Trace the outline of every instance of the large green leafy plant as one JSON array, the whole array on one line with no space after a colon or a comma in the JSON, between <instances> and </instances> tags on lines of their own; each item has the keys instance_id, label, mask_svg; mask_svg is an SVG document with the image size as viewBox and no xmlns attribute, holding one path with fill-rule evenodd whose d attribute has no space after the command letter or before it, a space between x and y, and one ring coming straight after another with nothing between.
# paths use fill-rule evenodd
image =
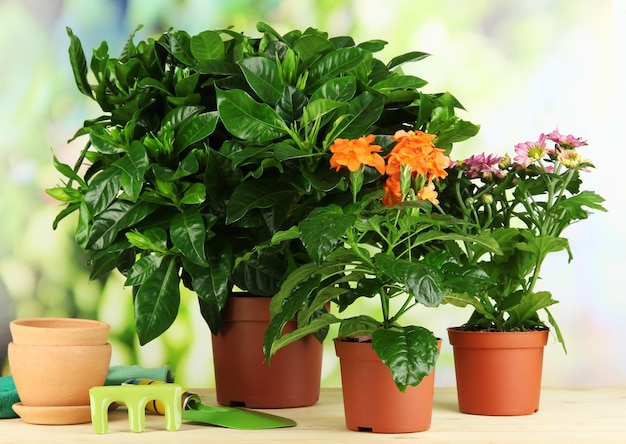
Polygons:
<instances>
[{"instance_id":1,"label":"large green leafy plant","mask_svg":"<svg viewBox=\"0 0 626 444\"><path fill-rule=\"evenodd\" d=\"M250 37L229 29L204 31L192 36L184 31L171 30L136 44L132 33L119 57L113 58L105 41L94 51L88 64L79 38L68 28L70 60L79 92L96 101L104 114L85 121L74 137L86 137L86 143L73 167L54 160L65 182L47 193L67 204L54 222L55 226L66 216L77 211L76 241L89 255L94 279L118 269L126 278L126 285L133 287L136 329L142 345L161 335L173 322L179 309L181 283L197 294L203 316L214 334L220 329L220 311L234 288L258 295L274 295L287 273L310 259L308 251L292 239L271 243L272 235L300 223L316 207L330 203L344 204L347 176L330 172L325 152L336 137L350 138L370 132L389 134L399 127L429 130L437 134L440 146L447 147L476 133L477 127L454 115L460 105L450 93L424 93L425 80L403 73L402 65L425 58L427 54L412 51L384 63L373 56L386 45L377 39L356 45L351 37L332 37L316 29L294 30L282 35L264 23L258 23L259 37Z\"/></svg>"}]
</instances>

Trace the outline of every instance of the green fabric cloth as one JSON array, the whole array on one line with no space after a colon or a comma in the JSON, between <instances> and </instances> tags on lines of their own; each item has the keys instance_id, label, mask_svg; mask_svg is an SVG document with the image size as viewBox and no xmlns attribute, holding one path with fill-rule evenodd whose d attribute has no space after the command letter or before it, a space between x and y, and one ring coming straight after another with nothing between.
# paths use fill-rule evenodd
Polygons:
<instances>
[{"instance_id":1,"label":"green fabric cloth","mask_svg":"<svg viewBox=\"0 0 626 444\"><path fill-rule=\"evenodd\" d=\"M104 385L120 385L124 382L133 379L149 379L167 382L174 382L174 376L169 366L164 366L156 368L145 368L137 366L111 366L106 379ZM12 376L0 377L0 418L15 418L19 416L12 410L12 405L20 401Z\"/></svg>"},{"instance_id":2,"label":"green fabric cloth","mask_svg":"<svg viewBox=\"0 0 626 444\"><path fill-rule=\"evenodd\" d=\"M20 401L17 391L14 384L12 376L6 376L4 377L0 377L0 418L14 418L18 416L12 409L12 405Z\"/></svg>"}]
</instances>

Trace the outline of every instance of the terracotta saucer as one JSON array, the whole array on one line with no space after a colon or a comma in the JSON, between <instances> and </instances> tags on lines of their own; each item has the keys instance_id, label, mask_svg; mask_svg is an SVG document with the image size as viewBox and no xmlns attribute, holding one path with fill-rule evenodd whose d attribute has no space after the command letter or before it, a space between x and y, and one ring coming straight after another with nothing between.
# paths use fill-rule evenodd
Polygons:
<instances>
[{"instance_id":1,"label":"terracotta saucer","mask_svg":"<svg viewBox=\"0 0 626 444\"><path fill-rule=\"evenodd\" d=\"M12 406L14 410L24 422L32 424L55 425L81 424L86 423L91 421L91 414L90 405L80 406L24 406L20 401Z\"/></svg>"}]
</instances>

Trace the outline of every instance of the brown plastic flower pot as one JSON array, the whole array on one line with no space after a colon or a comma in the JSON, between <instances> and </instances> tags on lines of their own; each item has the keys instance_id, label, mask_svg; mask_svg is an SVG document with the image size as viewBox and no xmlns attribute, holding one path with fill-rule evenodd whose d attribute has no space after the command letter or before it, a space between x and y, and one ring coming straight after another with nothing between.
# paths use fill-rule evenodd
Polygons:
<instances>
[{"instance_id":1,"label":"brown plastic flower pot","mask_svg":"<svg viewBox=\"0 0 626 444\"><path fill-rule=\"evenodd\" d=\"M407 387L406 392L401 392L395 384L390 371L382 362L372 348L371 342L350 342L339 338L334 340L336 352L340 362L345 419L347 429L355 431L370 431L376 433L405 433L426 431L431 427L434 386L434 371L423 379L419 385Z\"/></svg>"},{"instance_id":2,"label":"brown plastic flower pot","mask_svg":"<svg viewBox=\"0 0 626 444\"><path fill-rule=\"evenodd\" d=\"M544 348L547 343L549 330L522 332L491 332L465 331L459 328L448 328L450 342L453 348L459 408L461 412L470 414L500 416L528 415L537 412L539 408Z\"/></svg>"},{"instance_id":3,"label":"brown plastic flower pot","mask_svg":"<svg viewBox=\"0 0 626 444\"><path fill-rule=\"evenodd\" d=\"M271 297L230 296L222 313L222 326L218 335L212 335L216 393L218 403L225 406L244 406L248 408L285 408L309 406L314 404L319 400L323 346L314 336L310 335L295 342L278 351L271 359L271 366L266 362L263 352L264 335L270 320L269 305ZM295 321L290 321L285 328L285 332L292 331L297 327Z\"/></svg>"}]
</instances>

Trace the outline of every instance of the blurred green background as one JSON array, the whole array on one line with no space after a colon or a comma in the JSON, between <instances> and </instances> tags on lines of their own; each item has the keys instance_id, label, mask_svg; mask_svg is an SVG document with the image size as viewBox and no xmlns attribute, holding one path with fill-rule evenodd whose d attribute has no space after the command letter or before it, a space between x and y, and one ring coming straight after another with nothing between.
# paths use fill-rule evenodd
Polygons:
<instances>
[{"instance_id":1,"label":"blurred green background","mask_svg":"<svg viewBox=\"0 0 626 444\"><path fill-rule=\"evenodd\" d=\"M553 386L626 384L626 363L619 342L626 331L626 303L622 295L626 237L621 227L624 199L618 170L626 140L623 129L625 89L626 1L619 0L240 0L0 0L0 222L0 363L4 362L10 319L40 316L69 316L101 319L112 324L113 364L136 364L150 367L168 364L176 371L178 381L190 387L213 386L209 330L200 317L194 295L185 293L176 323L164 336L140 348L133 327L132 297L119 275L90 283L83 253L73 244L73 220L64 220L56 232L51 227L59 206L43 192L60 181L52 165L52 153L72 165L83 142L67 143L83 121L101 114L75 87L68 59L67 25L81 38L87 57L105 39L113 54L119 54L129 33L139 24L144 24L135 41L173 27L192 33L229 26L253 36L257 21L266 21L281 32L312 26L335 35L351 35L357 42L381 38L389 43L379 57L385 61L401 53L418 49L434 56L406 69L430 82L427 91L451 91L468 109L463 117L483 126L477 137L456 147L452 157L458 158L477 152L510 152L516 143L536 139L540 133L556 129L588 139L590 146L584 154L593 159L597 169L586 178L586 187L604 195L609 213L596 215L565 233L570 239L575 260L569 265L565 255L550 257L541 286L562 302L554 309L568 344L568 356L553 339L546 349L544 384ZM414 320L430 328L445 339L437 370L437 385L454 385L452 358L444 328L461 324L470 312L446 307L414 314ZM326 345L323 386L339 386L337 361L330 340ZM10 372L5 362L1 374Z\"/></svg>"}]
</instances>

